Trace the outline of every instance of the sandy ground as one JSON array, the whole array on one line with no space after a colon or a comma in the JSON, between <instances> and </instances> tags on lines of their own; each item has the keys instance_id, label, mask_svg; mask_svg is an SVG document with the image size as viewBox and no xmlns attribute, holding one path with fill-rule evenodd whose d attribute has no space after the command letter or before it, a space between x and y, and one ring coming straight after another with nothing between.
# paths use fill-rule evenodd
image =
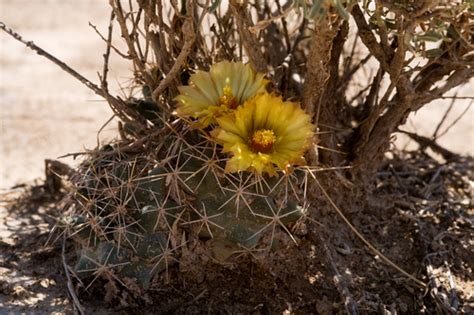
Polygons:
<instances>
[{"instance_id":1,"label":"sandy ground","mask_svg":"<svg viewBox=\"0 0 474 315\"><path fill-rule=\"evenodd\" d=\"M0 189L5 189L13 185L41 177L44 169L44 159L58 157L68 153L81 151L85 148L93 148L97 143L97 132L112 114L106 103L77 81L50 62L34 53L2 32L0 38ZM88 0L0 0L0 20L23 35L25 39L33 41L65 62L93 81L97 82L97 74L102 68L104 44L89 25L89 20L105 33L107 27L109 14L106 1ZM474 105L468 112L439 142L450 149L463 154L474 154ZM450 100L440 100L427 106L411 117L405 129L417 131L425 135L431 135L438 122L449 104ZM119 84L126 85L131 72L128 64L116 57L111 60L111 88L119 91ZM469 104L470 100L459 100L451 114L447 124L458 116ZM115 137L115 124L109 124L100 135L100 141ZM474 95L474 80L469 84L457 90L458 95L470 96ZM399 135L398 146L406 146L407 140ZM73 163L72 158L65 158L65 162Z\"/></svg>"}]
</instances>

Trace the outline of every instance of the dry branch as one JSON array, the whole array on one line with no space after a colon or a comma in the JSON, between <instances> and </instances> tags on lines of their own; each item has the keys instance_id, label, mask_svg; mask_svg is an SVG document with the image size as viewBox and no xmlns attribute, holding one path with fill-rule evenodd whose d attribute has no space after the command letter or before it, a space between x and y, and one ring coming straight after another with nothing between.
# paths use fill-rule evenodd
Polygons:
<instances>
[{"instance_id":1,"label":"dry branch","mask_svg":"<svg viewBox=\"0 0 474 315\"><path fill-rule=\"evenodd\" d=\"M389 56L386 55L382 47L378 42L373 33L370 27L366 21L363 13L358 5L354 5L352 12L353 17L358 27L359 33L360 38L372 54L379 62L384 71L389 72L390 68L387 60L389 60Z\"/></svg>"},{"instance_id":2,"label":"dry branch","mask_svg":"<svg viewBox=\"0 0 474 315\"><path fill-rule=\"evenodd\" d=\"M232 12L236 19L236 23L239 31L241 41L244 48L248 55L250 62L255 70L262 72L267 72L267 63L261 51L260 46L256 37L254 33L250 32L250 28L254 26L251 20L246 4L241 4L234 0L231 0L231 6Z\"/></svg>"},{"instance_id":3,"label":"dry branch","mask_svg":"<svg viewBox=\"0 0 474 315\"><path fill-rule=\"evenodd\" d=\"M459 158L459 155L441 146L434 140L411 132L400 130L398 131L407 135L411 138L419 143L422 151L426 146L430 148L435 152L443 156L444 159L448 161L457 158Z\"/></svg>"},{"instance_id":4,"label":"dry branch","mask_svg":"<svg viewBox=\"0 0 474 315\"><path fill-rule=\"evenodd\" d=\"M187 1L187 15L183 24L182 28L182 32L184 35L184 44L170 71L166 75L166 76L153 91L152 96L156 103L159 97L170 85L176 78L180 72L193 47L196 37L194 30L194 22L193 18L194 10L194 5L193 1Z\"/></svg>"},{"instance_id":5,"label":"dry branch","mask_svg":"<svg viewBox=\"0 0 474 315\"><path fill-rule=\"evenodd\" d=\"M113 26L113 22L115 18L115 14L112 10L109 21L108 34L106 41L107 47L106 46L106 51L104 54L104 59L103 72L101 78L101 86L103 90L104 88L104 92L108 92L108 83L107 76L109 69L109 61L112 44Z\"/></svg>"},{"instance_id":6,"label":"dry branch","mask_svg":"<svg viewBox=\"0 0 474 315\"><path fill-rule=\"evenodd\" d=\"M109 0L109 3L112 8L114 12L121 30L121 34L125 41L127 45L128 49L128 53L133 63L135 70L140 74L139 77L143 79L149 86L154 86L155 83L153 79L147 71L146 67L145 62L139 55L135 46L138 41L138 34L135 25L130 33L127 24L127 20L123 9L120 0ZM137 47L140 47L138 42ZM131 16L128 13L127 16Z\"/></svg>"},{"instance_id":7,"label":"dry branch","mask_svg":"<svg viewBox=\"0 0 474 315\"><path fill-rule=\"evenodd\" d=\"M37 54L46 58L58 66L67 73L71 75L97 94L107 100L115 114L120 118L125 121L129 121L130 117L137 118L135 113L127 108L126 104L121 100L111 95L98 86L87 79L69 66L68 65L51 54L47 52L35 44L31 41L26 41L17 33L13 30L7 27L4 23L0 21L0 29L1 29L18 41L22 43L37 53Z\"/></svg>"},{"instance_id":8,"label":"dry branch","mask_svg":"<svg viewBox=\"0 0 474 315\"><path fill-rule=\"evenodd\" d=\"M447 78L444 84L440 87L435 88L428 91L423 91L424 93L417 94L417 98L415 99L411 110L415 111L419 109L424 105L434 100L441 98L446 93L452 89L465 83L466 83L467 79L474 77L474 67L469 67L471 68L467 68L456 70Z\"/></svg>"}]
</instances>

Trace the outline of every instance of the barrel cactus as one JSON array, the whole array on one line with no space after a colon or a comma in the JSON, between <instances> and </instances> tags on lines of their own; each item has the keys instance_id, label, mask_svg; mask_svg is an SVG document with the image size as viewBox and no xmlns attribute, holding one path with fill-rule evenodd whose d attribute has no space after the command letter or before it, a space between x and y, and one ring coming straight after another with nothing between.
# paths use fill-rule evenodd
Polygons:
<instances>
[{"instance_id":1,"label":"barrel cactus","mask_svg":"<svg viewBox=\"0 0 474 315\"><path fill-rule=\"evenodd\" d=\"M255 73L247 64L224 62L213 67L210 72L198 72L191 76L190 85L180 87L178 111L168 118L145 97L131 100L131 105L141 110L147 105L144 114L157 131L145 146L130 141L107 145L91 154L74 180L75 188L72 195L67 227L78 249L78 258L74 269L79 277L94 280L101 277L121 282L125 277L134 279L145 289L156 275L165 274L175 264L183 261L196 242L206 242L209 256L220 262L231 261L236 254L255 249L278 250L280 237L296 242L291 231L293 225L304 216L307 173L301 166L304 162L303 154L312 140L314 127L298 103L286 102L274 93L270 94L265 91L266 80L263 74ZM130 139L136 135L130 130Z\"/></svg>"}]
</instances>

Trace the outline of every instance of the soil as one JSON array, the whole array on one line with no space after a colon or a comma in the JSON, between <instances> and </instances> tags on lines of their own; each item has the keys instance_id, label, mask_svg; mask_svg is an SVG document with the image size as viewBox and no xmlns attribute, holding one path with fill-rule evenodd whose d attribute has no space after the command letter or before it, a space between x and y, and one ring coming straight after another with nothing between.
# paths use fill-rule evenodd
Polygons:
<instances>
[{"instance_id":1,"label":"soil","mask_svg":"<svg viewBox=\"0 0 474 315\"><path fill-rule=\"evenodd\" d=\"M468 314L474 311L472 236L474 231L472 224L472 187L474 159L461 157L455 161L440 163L424 153L408 153L394 152L377 176L377 188L363 209L354 207L345 213L357 229L386 256L413 276L428 284L428 288L423 288L385 263L361 242L336 215L332 209L323 203L312 208L310 216L321 220L308 219L297 235L298 247L292 245L264 255L252 254L253 260L244 254L238 262L226 265L211 262L197 266L191 270L183 270L178 266L171 267L167 275L156 279L144 295L130 281L123 285L103 279L96 280L86 291L84 287L88 285L73 281L81 303L88 313L128 313L163 314L238 313L271 314L275 313L318 314L344 313L356 309L360 313L455 313ZM72 313L74 308L69 296L62 258L61 239L54 241L58 234L49 234L62 210L58 205L63 191L52 189L48 179L45 184L18 188L2 198L8 213L1 218L3 229L12 236L0 240L0 306L3 312L16 314L21 312L41 314L60 313ZM66 262L72 266L75 258L74 249L66 247ZM333 216L327 215L327 211L333 211Z\"/></svg>"}]
</instances>

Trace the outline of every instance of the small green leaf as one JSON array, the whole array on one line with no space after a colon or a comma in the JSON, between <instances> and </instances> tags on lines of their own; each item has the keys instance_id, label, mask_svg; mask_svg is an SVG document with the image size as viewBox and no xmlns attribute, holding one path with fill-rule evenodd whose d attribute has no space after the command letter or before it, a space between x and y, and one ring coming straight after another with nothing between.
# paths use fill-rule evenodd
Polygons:
<instances>
[{"instance_id":1,"label":"small green leaf","mask_svg":"<svg viewBox=\"0 0 474 315\"><path fill-rule=\"evenodd\" d=\"M429 31L422 35L418 35L417 38L419 41L423 41L434 42L441 40L443 37L440 33L433 31Z\"/></svg>"},{"instance_id":2,"label":"small green leaf","mask_svg":"<svg viewBox=\"0 0 474 315\"><path fill-rule=\"evenodd\" d=\"M441 56L443 52L443 50L438 48L434 48L436 49L430 49L425 51L425 55L429 58L435 58Z\"/></svg>"},{"instance_id":3,"label":"small green leaf","mask_svg":"<svg viewBox=\"0 0 474 315\"><path fill-rule=\"evenodd\" d=\"M346 20L350 19L349 18L349 15L342 3L341 0L334 0L332 1L336 9L342 17Z\"/></svg>"},{"instance_id":4,"label":"small green leaf","mask_svg":"<svg viewBox=\"0 0 474 315\"><path fill-rule=\"evenodd\" d=\"M209 13L214 13L217 9L219 6L221 2L221 0L215 0L212 4L209 10Z\"/></svg>"},{"instance_id":5,"label":"small green leaf","mask_svg":"<svg viewBox=\"0 0 474 315\"><path fill-rule=\"evenodd\" d=\"M312 19L316 17L316 16L321 14L321 9L322 5L324 2L324 0L316 0L313 4L309 13L309 18Z\"/></svg>"},{"instance_id":6,"label":"small green leaf","mask_svg":"<svg viewBox=\"0 0 474 315\"><path fill-rule=\"evenodd\" d=\"M450 35L448 36L455 40L459 40L460 38L460 36L458 32L454 26L452 25L450 25L447 30L447 34Z\"/></svg>"}]
</instances>

